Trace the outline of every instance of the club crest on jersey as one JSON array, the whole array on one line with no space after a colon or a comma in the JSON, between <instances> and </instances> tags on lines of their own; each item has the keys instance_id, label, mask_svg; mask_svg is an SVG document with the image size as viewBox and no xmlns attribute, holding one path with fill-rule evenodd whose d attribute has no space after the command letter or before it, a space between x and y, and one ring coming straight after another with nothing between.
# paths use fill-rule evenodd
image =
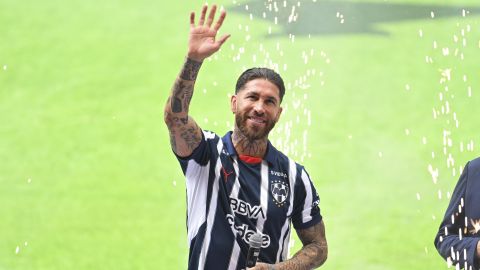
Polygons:
<instances>
[{"instance_id":1,"label":"club crest on jersey","mask_svg":"<svg viewBox=\"0 0 480 270\"><path fill-rule=\"evenodd\" d=\"M279 207L283 206L286 201L287 198L289 193L289 188L284 182L277 180L271 184L271 193L275 203Z\"/></svg>"}]
</instances>

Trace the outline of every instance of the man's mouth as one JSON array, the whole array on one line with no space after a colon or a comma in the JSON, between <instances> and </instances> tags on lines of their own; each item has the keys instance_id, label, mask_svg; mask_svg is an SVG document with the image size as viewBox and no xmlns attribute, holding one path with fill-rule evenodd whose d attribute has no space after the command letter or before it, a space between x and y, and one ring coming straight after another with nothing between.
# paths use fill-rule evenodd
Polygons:
<instances>
[{"instance_id":1,"label":"man's mouth","mask_svg":"<svg viewBox=\"0 0 480 270\"><path fill-rule=\"evenodd\" d=\"M262 124L262 125L266 124L267 121L264 118L251 116L252 117L248 117L246 118L254 123L258 124Z\"/></svg>"}]
</instances>

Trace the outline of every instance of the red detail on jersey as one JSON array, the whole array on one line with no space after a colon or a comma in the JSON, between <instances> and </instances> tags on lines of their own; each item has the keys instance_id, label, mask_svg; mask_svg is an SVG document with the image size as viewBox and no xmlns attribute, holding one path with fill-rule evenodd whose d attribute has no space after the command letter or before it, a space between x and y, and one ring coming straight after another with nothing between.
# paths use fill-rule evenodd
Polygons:
<instances>
[{"instance_id":1,"label":"red detail on jersey","mask_svg":"<svg viewBox=\"0 0 480 270\"><path fill-rule=\"evenodd\" d=\"M228 178L228 176L232 174L234 172L232 171L228 173L225 169L226 168L222 167L222 171L224 175L224 181L227 182Z\"/></svg>"},{"instance_id":2,"label":"red detail on jersey","mask_svg":"<svg viewBox=\"0 0 480 270\"><path fill-rule=\"evenodd\" d=\"M247 163L252 164L258 164L262 162L262 158L249 156L247 155L239 155L240 160L241 160Z\"/></svg>"}]
</instances>

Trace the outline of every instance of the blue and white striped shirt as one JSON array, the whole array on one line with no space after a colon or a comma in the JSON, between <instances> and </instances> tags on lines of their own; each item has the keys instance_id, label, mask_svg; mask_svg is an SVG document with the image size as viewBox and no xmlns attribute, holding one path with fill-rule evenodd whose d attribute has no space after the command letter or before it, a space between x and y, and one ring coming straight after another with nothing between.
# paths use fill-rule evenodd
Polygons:
<instances>
[{"instance_id":1,"label":"blue and white striped shirt","mask_svg":"<svg viewBox=\"0 0 480 270\"><path fill-rule=\"evenodd\" d=\"M244 162L238 157L231 140L231 131L221 138L213 132L203 131L203 140L189 158L178 158L186 178L187 200L187 228L190 247L188 269L229 270L245 268L250 236L257 231L263 235L263 242L258 261L275 263L287 260L288 246L291 231L290 222L297 229L304 229L319 223L322 218L318 205L319 197L304 167L296 163L268 143L266 155L260 163L255 164Z\"/></svg>"}]
</instances>

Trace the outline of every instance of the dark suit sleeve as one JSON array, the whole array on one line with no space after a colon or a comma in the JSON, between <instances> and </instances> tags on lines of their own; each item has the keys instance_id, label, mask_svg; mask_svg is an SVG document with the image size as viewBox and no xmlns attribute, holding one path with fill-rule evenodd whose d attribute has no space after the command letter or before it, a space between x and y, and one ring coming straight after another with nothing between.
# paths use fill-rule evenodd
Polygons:
<instances>
[{"instance_id":1,"label":"dark suit sleeve","mask_svg":"<svg viewBox=\"0 0 480 270\"><path fill-rule=\"evenodd\" d=\"M479 268L476 256L476 246L480 238L465 236L467 226L465 216L465 212L464 203L468 178L468 168L470 163L467 163L463 172L458 181L442 222L440 226L434 242L437 250L444 259L452 262L454 266L458 264L462 268L468 269L471 265L473 269L479 269Z\"/></svg>"}]
</instances>

